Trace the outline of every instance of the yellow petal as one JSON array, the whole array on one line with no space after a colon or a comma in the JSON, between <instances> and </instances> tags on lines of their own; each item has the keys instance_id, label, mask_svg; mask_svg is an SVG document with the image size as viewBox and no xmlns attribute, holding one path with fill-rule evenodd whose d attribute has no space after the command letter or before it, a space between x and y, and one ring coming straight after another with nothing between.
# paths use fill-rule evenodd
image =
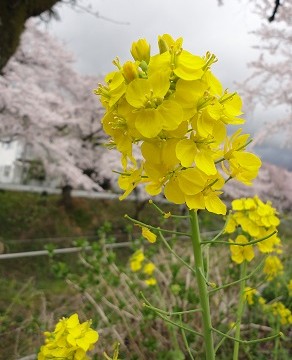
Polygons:
<instances>
[{"instance_id":1,"label":"yellow petal","mask_svg":"<svg viewBox=\"0 0 292 360\"><path fill-rule=\"evenodd\" d=\"M180 141L179 141L176 146L176 155L179 160L184 167L189 167L193 164L195 156L197 152L197 148L195 142L189 139L184 139Z\"/></svg>"},{"instance_id":2,"label":"yellow petal","mask_svg":"<svg viewBox=\"0 0 292 360\"><path fill-rule=\"evenodd\" d=\"M216 214L220 214L225 215L227 210L226 207L226 206L222 201L216 194L216 193L211 192L211 193L206 196L205 195L205 200L206 208L208 211Z\"/></svg>"},{"instance_id":3,"label":"yellow petal","mask_svg":"<svg viewBox=\"0 0 292 360\"><path fill-rule=\"evenodd\" d=\"M174 101L169 100L165 100L157 109L164 119L163 124L163 129L166 130L173 130L177 129L180 124L183 120L183 112L182 108L179 104Z\"/></svg>"},{"instance_id":4,"label":"yellow petal","mask_svg":"<svg viewBox=\"0 0 292 360\"><path fill-rule=\"evenodd\" d=\"M142 227L142 236L147 239L150 243L152 243L156 242L157 236L157 235L152 232L147 228L146 227Z\"/></svg>"},{"instance_id":5,"label":"yellow petal","mask_svg":"<svg viewBox=\"0 0 292 360\"><path fill-rule=\"evenodd\" d=\"M198 170L194 168L190 168L180 172L178 176L178 183L181 190L184 194L189 195L194 195L200 192L204 189L206 182L206 180Z\"/></svg>"},{"instance_id":6,"label":"yellow petal","mask_svg":"<svg viewBox=\"0 0 292 360\"><path fill-rule=\"evenodd\" d=\"M215 175L217 172L217 170L211 155L209 154L205 151L198 151L195 157L195 161L198 168L207 175Z\"/></svg>"},{"instance_id":7,"label":"yellow petal","mask_svg":"<svg viewBox=\"0 0 292 360\"><path fill-rule=\"evenodd\" d=\"M128 86L126 92L126 99L129 104L136 108L142 108L147 99L146 98L147 95L150 95L151 91L151 88L149 83L147 79L141 79L140 78L133 80Z\"/></svg>"},{"instance_id":8,"label":"yellow petal","mask_svg":"<svg viewBox=\"0 0 292 360\"><path fill-rule=\"evenodd\" d=\"M181 190L178 184L177 180L173 179L168 180L170 181L165 185L164 192L164 194L168 201L172 202L176 204L183 204L185 201L184 194Z\"/></svg>"},{"instance_id":9,"label":"yellow petal","mask_svg":"<svg viewBox=\"0 0 292 360\"><path fill-rule=\"evenodd\" d=\"M77 326L78 324L79 326L79 321L78 314L76 313L72 315L71 315L66 322L68 328L72 328Z\"/></svg>"},{"instance_id":10,"label":"yellow petal","mask_svg":"<svg viewBox=\"0 0 292 360\"><path fill-rule=\"evenodd\" d=\"M157 136L160 132L162 130L164 119L156 109L143 109L145 110L139 112L136 118L136 120L135 125L137 129L144 137L149 138L153 138Z\"/></svg>"},{"instance_id":11,"label":"yellow petal","mask_svg":"<svg viewBox=\"0 0 292 360\"><path fill-rule=\"evenodd\" d=\"M189 209L205 209L205 204L204 197L202 193L199 193L195 195L185 195L186 203Z\"/></svg>"},{"instance_id":12,"label":"yellow petal","mask_svg":"<svg viewBox=\"0 0 292 360\"><path fill-rule=\"evenodd\" d=\"M164 98L170 86L170 82L168 73L167 72L159 71L150 76L148 80L151 91L151 96L155 97L156 98Z\"/></svg>"}]
</instances>

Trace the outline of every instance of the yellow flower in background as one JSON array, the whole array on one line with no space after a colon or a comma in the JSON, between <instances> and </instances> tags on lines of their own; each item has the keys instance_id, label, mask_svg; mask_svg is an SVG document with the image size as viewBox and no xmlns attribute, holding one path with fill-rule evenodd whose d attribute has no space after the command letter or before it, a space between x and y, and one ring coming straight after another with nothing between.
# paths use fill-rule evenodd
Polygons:
<instances>
[{"instance_id":1,"label":"yellow flower in background","mask_svg":"<svg viewBox=\"0 0 292 360\"><path fill-rule=\"evenodd\" d=\"M142 266L143 261L144 262L145 257L142 249L138 249L130 258L130 267L133 272L137 272L137 271L141 270Z\"/></svg>"},{"instance_id":2,"label":"yellow flower in background","mask_svg":"<svg viewBox=\"0 0 292 360\"><path fill-rule=\"evenodd\" d=\"M148 275L152 275L155 269L155 267L154 263L150 262L146 264L145 264L142 271L143 271L144 274Z\"/></svg>"},{"instance_id":3,"label":"yellow flower in background","mask_svg":"<svg viewBox=\"0 0 292 360\"><path fill-rule=\"evenodd\" d=\"M254 296L258 294L257 290L253 288L249 287L245 287L244 291L244 295L245 299L249 305L253 305L254 303Z\"/></svg>"},{"instance_id":4,"label":"yellow flower in background","mask_svg":"<svg viewBox=\"0 0 292 360\"><path fill-rule=\"evenodd\" d=\"M277 234L277 227L280 223L276 209L272 207L270 202L265 203L256 196L253 198L245 198L237 199L232 201L232 209L233 211L229 217L226 225L225 232L232 233L239 227L254 240L266 238L266 239L258 242L257 246L260 252L265 253L273 253L279 254L282 252L281 241ZM269 236L274 232L273 236Z\"/></svg>"},{"instance_id":5,"label":"yellow flower in background","mask_svg":"<svg viewBox=\"0 0 292 360\"><path fill-rule=\"evenodd\" d=\"M275 234L274 235L265 240L261 241L262 242L257 243L258 249L259 247L260 252L265 253L270 253L275 252L278 254L282 253L281 245L281 241L279 237ZM268 231L262 231L260 237L263 237L267 236L272 232Z\"/></svg>"},{"instance_id":6,"label":"yellow flower in background","mask_svg":"<svg viewBox=\"0 0 292 360\"><path fill-rule=\"evenodd\" d=\"M233 245L237 243L242 244L246 244L248 243L248 239L243 235L238 235L235 241L229 239L230 245L231 256L232 260L238 264L241 264L244 260L249 262L255 257L252 245L240 246L242 245Z\"/></svg>"},{"instance_id":7,"label":"yellow flower in background","mask_svg":"<svg viewBox=\"0 0 292 360\"><path fill-rule=\"evenodd\" d=\"M168 33L158 37L159 53L151 55L149 43L143 38L133 43L131 50L134 61L127 61L122 65L117 58L114 62L117 69L106 76L104 85L99 85L95 91L107 111L102 121L104 130L111 138L109 144L120 152L123 171L119 180L119 186L125 191L120 200L125 199L138 184L146 184L145 191L153 197L163 192L168 201L178 204L185 204L190 209L204 209L217 214L226 214L226 207L220 198L225 180L233 178L249 186L257 175L261 162L257 156L246 151L249 135L237 130L229 139L227 135L227 126L240 124L244 122L242 118L242 101L238 94L227 92L211 71L211 67L218 59L208 51L204 57L193 54L183 49L183 38L174 39ZM218 168L222 163L225 179L219 173ZM275 223L273 217L264 215L268 222ZM131 151L134 146L138 151Z\"/></svg>"},{"instance_id":8,"label":"yellow flower in background","mask_svg":"<svg viewBox=\"0 0 292 360\"><path fill-rule=\"evenodd\" d=\"M143 279L145 284L149 286L153 286L156 285L157 281L153 274L155 270L155 264L149 261L146 261L144 253L142 249L138 249L130 258L130 265L131 271L140 273L140 275Z\"/></svg>"},{"instance_id":9,"label":"yellow flower in background","mask_svg":"<svg viewBox=\"0 0 292 360\"><path fill-rule=\"evenodd\" d=\"M149 286L153 286L157 284L157 280L155 278L151 277L152 278L149 278L145 280L145 284Z\"/></svg>"},{"instance_id":10,"label":"yellow flower in background","mask_svg":"<svg viewBox=\"0 0 292 360\"><path fill-rule=\"evenodd\" d=\"M270 281L272 280L283 273L283 265L281 261L278 256L273 256L271 255L266 258L263 271L267 276L267 280Z\"/></svg>"},{"instance_id":11,"label":"yellow flower in background","mask_svg":"<svg viewBox=\"0 0 292 360\"><path fill-rule=\"evenodd\" d=\"M284 325L292 324L292 315L291 311L287 308L285 306L282 302L275 302L271 304L270 307L275 317L279 317L280 319L281 324Z\"/></svg>"},{"instance_id":12,"label":"yellow flower in background","mask_svg":"<svg viewBox=\"0 0 292 360\"><path fill-rule=\"evenodd\" d=\"M289 297L292 297L292 278L287 285L288 293L289 293Z\"/></svg>"},{"instance_id":13,"label":"yellow flower in background","mask_svg":"<svg viewBox=\"0 0 292 360\"><path fill-rule=\"evenodd\" d=\"M81 324L77 314L73 314L68 318L62 318L57 324L53 332L45 332L44 334L46 338L45 343L40 349L38 356L38 360L66 359L85 360L89 360L86 354L88 350L92 350L94 344L98 341L99 335L97 331L91 329L91 321L87 321Z\"/></svg>"},{"instance_id":14,"label":"yellow flower in background","mask_svg":"<svg viewBox=\"0 0 292 360\"><path fill-rule=\"evenodd\" d=\"M146 227L142 227L142 236L147 239L150 243L152 243L156 242L157 238L157 235L152 232L147 228Z\"/></svg>"},{"instance_id":15,"label":"yellow flower in background","mask_svg":"<svg viewBox=\"0 0 292 360\"><path fill-rule=\"evenodd\" d=\"M261 305L265 305L266 303L266 299L260 296L258 299L259 304Z\"/></svg>"}]
</instances>

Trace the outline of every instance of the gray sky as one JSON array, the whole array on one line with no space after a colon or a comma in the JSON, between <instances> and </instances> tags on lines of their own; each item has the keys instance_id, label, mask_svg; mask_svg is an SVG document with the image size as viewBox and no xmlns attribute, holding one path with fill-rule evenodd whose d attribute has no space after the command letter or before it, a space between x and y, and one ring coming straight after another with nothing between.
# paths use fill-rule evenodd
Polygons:
<instances>
[{"instance_id":1,"label":"gray sky","mask_svg":"<svg viewBox=\"0 0 292 360\"><path fill-rule=\"evenodd\" d=\"M214 71L221 80L227 82L228 87L235 80L244 79L247 73L246 63L252 59L255 51L250 48L254 37L248 33L258 24L258 18L252 14L247 4L237 1L225 1L225 5L219 7L216 0L149 0L145 1L133 0L91 0L92 7L103 16L119 21L128 23L128 25L117 24L97 18L91 15L74 11L68 6L57 6L62 22L50 22L49 31L63 40L76 55L78 69L84 73L95 74L104 74L112 69L111 61L118 55L123 62L131 57L129 51L132 42L140 38L145 38L151 43L153 50L157 49L157 36L167 32L175 38L182 36L184 40L184 47L190 51L199 55L204 55L206 51L210 51L219 57L219 61L214 67Z\"/></svg>"},{"instance_id":2,"label":"gray sky","mask_svg":"<svg viewBox=\"0 0 292 360\"><path fill-rule=\"evenodd\" d=\"M224 0L224 6L218 6L217 0L149 0L145 1L133 0L82 0L81 4L92 4L92 11L98 11L101 16L120 22L127 23L127 25L104 20L83 12L74 10L67 5L56 6L62 21L51 21L47 28L50 33L62 40L75 56L77 70L85 74L100 76L114 69L111 61L118 55L122 62L131 59L130 50L132 42L140 38L145 38L150 42L153 52L157 51L157 36L167 32L175 38L182 36L184 40L184 48L198 55L204 55L207 50L213 53L220 59L212 68L215 75L220 79L224 86L232 91L238 90L234 82L244 81L250 73L247 64L258 57L257 50L252 49L252 45L256 45L257 39L250 32L260 25L260 19L252 13L249 3L237 0ZM274 144L268 148L262 147L259 152L263 159L285 166L292 170L291 151L287 158L287 151L282 151L279 144ZM261 122L261 114L256 113L256 117L251 115L247 120L246 131L253 133Z\"/></svg>"}]
</instances>

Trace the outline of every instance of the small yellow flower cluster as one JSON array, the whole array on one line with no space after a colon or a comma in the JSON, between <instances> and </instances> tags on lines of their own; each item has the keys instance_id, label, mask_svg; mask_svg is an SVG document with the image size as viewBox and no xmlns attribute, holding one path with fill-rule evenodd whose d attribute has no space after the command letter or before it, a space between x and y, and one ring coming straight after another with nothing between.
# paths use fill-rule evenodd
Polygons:
<instances>
[{"instance_id":1,"label":"small yellow flower cluster","mask_svg":"<svg viewBox=\"0 0 292 360\"><path fill-rule=\"evenodd\" d=\"M287 286L289 297L292 297L292 278L287 285Z\"/></svg>"},{"instance_id":2,"label":"small yellow flower cluster","mask_svg":"<svg viewBox=\"0 0 292 360\"><path fill-rule=\"evenodd\" d=\"M267 280L270 281L274 279L276 277L282 274L283 274L283 265L281 261L278 256L274 255L270 255L266 258L263 271L267 276Z\"/></svg>"},{"instance_id":3,"label":"small yellow flower cluster","mask_svg":"<svg viewBox=\"0 0 292 360\"><path fill-rule=\"evenodd\" d=\"M250 287L246 287L244 290L244 295L248 305L255 305L255 303L259 303L266 313L272 313L274 316L279 318L282 325L285 325L292 324L292 315L291 310L285 307L285 306L282 302L278 301L270 303L266 302L265 298L262 297L256 289Z\"/></svg>"},{"instance_id":4,"label":"small yellow flower cluster","mask_svg":"<svg viewBox=\"0 0 292 360\"><path fill-rule=\"evenodd\" d=\"M91 320L80 324L78 316L76 313L67 318L63 318L59 320L53 332L45 332L44 334L46 338L45 343L40 349L38 356L38 360L64 359L69 360L89 360L86 354L88 350L92 350L93 346L98 340L99 337L98 332L90 328L91 324Z\"/></svg>"},{"instance_id":5,"label":"small yellow flower cluster","mask_svg":"<svg viewBox=\"0 0 292 360\"><path fill-rule=\"evenodd\" d=\"M154 286L157 282L155 276L154 278L153 274L155 270L155 266L154 263L148 261L147 260L145 264L145 257L144 253L142 249L138 249L130 258L130 267L133 272L139 272L145 277L144 281L146 285L150 286Z\"/></svg>"},{"instance_id":6,"label":"small yellow flower cluster","mask_svg":"<svg viewBox=\"0 0 292 360\"><path fill-rule=\"evenodd\" d=\"M258 295L258 293L256 289L249 287L245 287L244 291L244 295L246 300L248 304L249 305L253 305L254 303L254 296L257 295Z\"/></svg>"},{"instance_id":7,"label":"small yellow flower cluster","mask_svg":"<svg viewBox=\"0 0 292 360\"><path fill-rule=\"evenodd\" d=\"M253 198L245 198L237 199L232 201L232 212L226 225L225 232L230 234L239 229L242 231L242 234L238 235L235 241L231 239L229 240L231 244L239 243L244 244L248 244L250 240L258 240L267 237L267 239L257 242L256 245L261 253L281 253L281 243L280 238L276 235L277 227L280 222L276 210L272 207L270 202L264 203L256 196ZM231 245L230 247L232 260L239 264L246 260L250 262L255 257L253 245L240 246L238 245ZM264 270L270 280L277 274L281 272L281 260L276 256L267 256L266 263ZM276 233L271 236L268 236L274 232Z\"/></svg>"},{"instance_id":8,"label":"small yellow flower cluster","mask_svg":"<svg viewBox=\"0 0 292 360\"><path fill-rule=\"evenodd\" d=\"M249 135L241 133L241 128L230 137L227 136L227 126L241 124L245 121L240 118L242 103L238 94L224 91L220 81L210 72L210 67L218 59L212 54L208 53L202 57L192 54L182 48L183 38L175 40L169 35L165 34L158 37L159 53L151 57L150 46L145 39L140 39L132 45L131 53L134 60L121 65L117 58L114 62L118 69L105 76L105 85L100 85L95 91L107 111L102 119L103 129L111 138L109 145L120 151L123 171L120 175L118 183L124 193L120 198L121 200L128 196L138 184L145 183L147 193L153 196L159 194L163 191L166 198L176 204L186 204L189 209L205 209L216 214L226 214L226 207L219 197L225 180L216 167L221 163L225 178L233 178L249 186L257 174L262 161L255 155L246 151ZM133 151L133 147L141 152Z\"/></svg>"},{"instance_id":9,"label":"small yellow flower cluster","mask_svg":"<svg viewBox=\"0 0 292 360\"><path fill-rule=\"evenodd\" d=\"M272 311L274 316L276 316L280 318L280 321L282 325L285 325L292 324L292 315L291 311L287 308L285 306L282 302L277 301L277 302L272 303L271 305L267 305ZM266 310L268 310L267 307Z\"/></svg>"}]
</instances>

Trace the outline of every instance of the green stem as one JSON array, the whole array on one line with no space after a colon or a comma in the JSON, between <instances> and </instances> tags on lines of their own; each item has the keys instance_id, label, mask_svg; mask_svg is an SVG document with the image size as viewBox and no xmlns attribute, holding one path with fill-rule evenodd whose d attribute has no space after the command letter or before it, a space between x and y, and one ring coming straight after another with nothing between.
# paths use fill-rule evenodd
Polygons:
<instances>
[{"instance_id":1,"label":"green stem","mask_svg":"<svg viewBox=\"0 0 292 360\"><path fill-rule=\"evenodd\" d=\"M283 334L282 332L276 333L268 337L252 340L243 340L237 339L234 337L228 335L228 332L227 334L220 331L218 329L212 328L213 331L217 333L223 337L234 341L244 345L255 344L263 342L266 342L274 339L279 338L283 336Z\"/></svg>"},{"instance_id":2,"label":"green stem","mask_svg":"<svg viewBox=\"0 0 292 360\"><path fill-rule=\"evenodd\" d=\"M152 310L156 312L158 312L162 314L170 317L171 316L181 315L193 313L200 312L201 310L202 309L197 309L189 310L178 312L168 312L156 307L152 306L150 306L144 303L143 306Z\"/></svg>"},{"instance_id":3,"label":"green stem","mask_svg":"<svg viewBox=\"0 0 292 360\"><path fill-rule=\"evenodd\" d=\"M254 276L257 272L263 268L264 262L266 258L265 256L264 258L259 264L250 274L245 276L244 278L240 278L240 279L223 285L210 290L209 289L209 293L210 295L218 291L226 288L237 284L241 282L249 279Z\"/></svg>"},{"instance_id":4,"label":"green stem","mask_svg":"<svg viewBox=\"0 0 292 360\"><path fill-rule=\"evenodd\" d=\"M184 343L186 347L188 352L191 359L191 360L195 360L193 356L187 340L184 329L182 328L181 327L181 331ZM178 316L180 317L180 322L182 326L182 315Z\"/></svg>"},{"instance_id":5,"label":"green stem","mask_svg":"<svg viewBox=\"0 0 292 360\"><path fill-rule=\"evenodd\" d=\"M237 315L235 333L235 338L236 340L234 344L233 360L238 360L239 352L239 348L240 342L237 340L240 340L240 329L242 317L244 309L245 300L245 296L244 292L246 284L246 279L245 281L247 266L247 261L244 261L241 265L241 269L240 279L244 279L244 280L240 282L240 295L239 303L237 311Z\"/></svg>"},{"instance_id":6,"label":"green stem","mask_svg":"<svg viewBox=\"0 0 292 360\"><path fill-rule=\"evenodd\" d=\"M180 323L175 322L171 320L166 316L162 315L162 313L158 312L155 307L153 307L145 297L141 294L146 304L144 304L144 306L154 311L158 317L162 318L165 322L169 323L181 329L185 330L194 334L198 336L203 337L203 334L200 333Z\"/></svg>"},{"instance_id":7,"label":"green stem","mask_svg":"<svg viewBox=\"0 0 292 360\"><path fill-rule=\"evenodd\" d=\"M280 337L277 337L275 341L274 356L274 360L278 360L279 348L280 341ZM280 321L279 316L277 319L276 332L279 333L280 331Z\"/></svg>"},{"instance_id":8,"label":"green stem","mask_svg":"<svg viewBox=\"0 0 292 360\"><path fill-rule=\"evenodd\" d=\"M232 243L228 241L214 241L214 239L210 241L203 241L202 244L224 244L232 246L241 246L243 247L252 245L263 241L266 240L271 237L279 231L274 230L271 234L270 234L262 238L256 240L250 241L246 243L235 243L237 242Z\"/></svg>"},{"instance_id":9,"label":"green stem","mask_svg":"<svg viewBox=\"0 0 292 360\"><path fill-rule=\"evenodd\" d=\"M157 231L173 234L177 235L181 235L190 237L191 235L191 234L183 232L174 231L165 229L162 229L159 227L152 226L142 222L134 219L129 216L127 214L123 216L135 224L139 225L140 226L145 227L152 230Z\"/></svg>"},{"instance_id":10,"label":"green stem","mask_svg":"<svg viewBox=\"0 0 292 360\"><path fill-rule=\"evenodd\" d=\"M171 324L166 323L166 325L169 331L169 334L171 338L171 342L173 345L175 350L180 350L180 349L177 337L177 333L175 327ZM155 287L158 294L158 298L162 303L163 307L166 307L165 300L165 299L162 294L159 286L157 286Z\"/></svg>"},{"instance_id":11,"label":"green stem","mask_svg":"<svg viewBox=\"0 0 292 360\"><path fill-rule=\"evenodd\" d=\"M195 276L196 274L196 273L194 269L185 261L174 251L168 243L166 239L164 237L159 228L159 234L161 239L169 251L184 265L190 270L192 271Z\"/></svg>"},{"instance_id":12,"label":"green stem","mask_svg":"<svg viewBox=\"0 0 292 360\"><path fill-rule=\"evenodd\" d=\"M199 292L200 305L202 310L203 324L203 332L205 344L205 352L207 360L214 360L215 358L212 329L211 316L210 311L209 298L207 286L204 274L205 274L203 258L201 244L197 211L193 210L189 210L190 216L191 226L192 238L191 236L195 262L195 266L197 281Z\"/></svg>"}]
</instances>

